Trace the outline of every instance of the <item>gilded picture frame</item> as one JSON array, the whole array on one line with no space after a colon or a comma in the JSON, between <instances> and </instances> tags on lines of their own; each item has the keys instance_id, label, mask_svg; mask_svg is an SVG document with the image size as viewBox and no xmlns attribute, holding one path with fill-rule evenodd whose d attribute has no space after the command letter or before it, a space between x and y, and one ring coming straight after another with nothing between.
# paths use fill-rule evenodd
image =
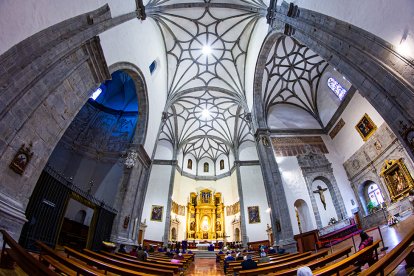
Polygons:
<instances>
[{"instance_id":1,"label":"gilded picture frame","mask_svg":"<svg viewBox=\"0 0 414 276\"><path fill-rule=\"evenodd\" d=\"M151 221L162 222L163 210L163 206L156 205L152 205L150 221L151 219Z\"/></svg>"},{"instance_id":2,"label":"gilded picture frame","mask_svg":"<svg viewBox=\"0 0 414 276\"><path fill-rule=\"evenodd\" d=\"M383 167L382 167L380 175L384 180L390 195L391 201L397 201L407 196L409 191L414 187L414 181L401 158L397 160L386 160Z\"/></svg>"},{"instance_id":3,"label":"gilded picture frame","mask_svg":"<svg viewBox=\"0 0 414 276\"><path fill-rule=\"evenodd\" d=\"M360 135L362 137L363 141L367 141L375 132L377 129L377 127L368 115L368 114L365 113L361 119L360 119L355 127L357 131Z\"/></svg>"},{"instance_id":4,"label":"gilded picture frame","mask_svg":"<svg viewBox=\"0 0 414 276\"><path fill-rule=\"evenodd\" d=\"M249 206L248 209L248 214L249 224L251 224L260 223L261 221L260 219L259 206Z\"/></svg>"}]
</instances>

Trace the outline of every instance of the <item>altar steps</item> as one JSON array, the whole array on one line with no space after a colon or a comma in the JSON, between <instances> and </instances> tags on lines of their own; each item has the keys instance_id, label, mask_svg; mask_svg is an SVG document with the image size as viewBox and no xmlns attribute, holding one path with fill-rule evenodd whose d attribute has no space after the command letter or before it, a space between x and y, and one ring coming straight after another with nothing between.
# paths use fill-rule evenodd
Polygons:
<instances>
[{"instance_id":1,"label":"altar steps","mask_svg":"<svg viewBox=\"0 0 414 276\"><path fill-rule=\"evenodd\" d=\"M195 254L195 258L202 259L215 259L216 257L216 253L218 253L214 251L198 250L194 250L193 253Z\"/></svg>"}]
</instances>

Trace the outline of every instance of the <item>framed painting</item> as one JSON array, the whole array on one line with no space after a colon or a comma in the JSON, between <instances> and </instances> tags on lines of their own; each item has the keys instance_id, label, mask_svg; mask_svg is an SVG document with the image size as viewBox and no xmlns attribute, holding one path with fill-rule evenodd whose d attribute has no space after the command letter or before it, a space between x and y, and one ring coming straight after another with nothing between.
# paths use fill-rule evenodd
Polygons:
<instances>
[{"instance_id":1,"label":"framed painting","mask_svg":"<svg viewBox=\"0 0 414 276\"><path fill-rule=\"evenodd\" d=\"M248 209L248 214L249 224L259 223L261 222L260 217L259 210L259 206L249 206Z\"/></svg>"},{"instance_id":2,"label":"framed painting","mask_svg":"<svg viewBox=\"0 0 414 276\"><path fill-rule=\"evenodd\" d=\"M408 192L414 187L414 183L412 178L401 158L397 160L386 160L384 166L382 167L380 175L384 180L390 195L391 201L396 201L405 197L408 196Z\"/></svg>"},{"instance_id":3,"label":"framed painting","mask_svg":"<svg viewBox=\"0 0 414 276\"><path fill-rule=\"evenodd\" d=\"M361 119L359 121L355 127L358 132L361 136L363 140L363 141L367 141L370 137L376 131L377 127L373 122L369 116L365 113Z\"/></svg>"},{"instance_id":4,"label":"framed painting","mask_svg":"<svg viewBox=\"0 0 414 276\"><path fill-rule=\"evenodd\" d=\"M163 206L156 205L152 205L151 215L150 220L152 221L156 221L161 222L162 220L163 210Z\"/></svg>"}]
</instances>

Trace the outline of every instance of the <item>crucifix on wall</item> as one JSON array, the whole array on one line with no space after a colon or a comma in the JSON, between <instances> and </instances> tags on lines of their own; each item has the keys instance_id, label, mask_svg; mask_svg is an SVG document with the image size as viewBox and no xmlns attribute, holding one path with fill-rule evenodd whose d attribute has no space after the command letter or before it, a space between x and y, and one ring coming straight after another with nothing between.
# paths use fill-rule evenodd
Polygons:
<instances>
[{"instance_id":1,"label":"crucifix on wall","mask_svg":"<svg viewBox=\"0 0 414 276\"><path fill-rule=\"evenodd\" d=\"M323 205L325 210L326 210L326 203L324 193L325 190L326 192L327 188L322 188L319 184L317 187L318 189L312 192L314 193L318 193L320 197L320 199Z\"/></svg>"}]
</instances>

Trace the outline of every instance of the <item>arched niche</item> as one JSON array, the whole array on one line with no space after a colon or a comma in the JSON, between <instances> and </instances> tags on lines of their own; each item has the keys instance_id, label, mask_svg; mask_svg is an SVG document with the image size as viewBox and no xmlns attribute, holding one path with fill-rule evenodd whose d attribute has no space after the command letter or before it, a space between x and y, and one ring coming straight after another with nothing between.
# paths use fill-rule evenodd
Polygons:
<instances>
[{"instance_id":1,"label":"arched niche","mask_svg":"<svg viewBox=\"0 0 414 276\"><path fill-rule=\"evenodd\" d=\"M382 204L385 200L384 196L384 192L381 187L381 185L379 185L375 182L371 180L366 180L358 186L358 195L363 209L366 215L368 215L369 211L367 206L368 204L371 200L379 204Z\"/></svg>"},{"instance_id":2,"label":"arched niche","mask_svg":"<svg viewBox=\"0 0 414 276\"><path fill-rule=\"evenodd\" d=\"M313 230L314 227L312 221L310 211L308 205L305 200L301 199L297 199L294 203L294 206L297 212L298 225L300 223L299 231L302 232L300 233L307 232Z\"/></svg>"},{"instance_id":3,"label":"arched niche","mask_svg":"<svg viewBox=\"0 0 414 276\"><path fill-rule=\"evenodd\" d=\"M337 210L337 198L331 184L327 179L322 177L319 177L314 179L312 183L312 188L311 190L316 203L317 211L321 221L322 227L324 227L328 225L331 218L338 220L342 219L341 215L340 210ZM322 203L325 202L325 204Z\"/></svg>"}]
</instances>

